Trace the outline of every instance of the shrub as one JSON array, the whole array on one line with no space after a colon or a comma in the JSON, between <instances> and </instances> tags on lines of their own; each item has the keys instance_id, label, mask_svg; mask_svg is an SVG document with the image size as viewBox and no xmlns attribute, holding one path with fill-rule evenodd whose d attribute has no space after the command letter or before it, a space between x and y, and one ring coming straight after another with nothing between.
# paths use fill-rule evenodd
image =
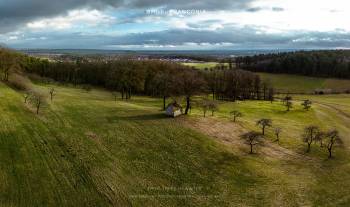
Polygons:
<instances>
[{"instance_id":1,"label":"shrub","mask_svg":"<svg viewBox=\"0 0 350 207\"><path fill-rule=\"evenodd\" d=\"M15 74L11 74L9 78L8 84L12 87L18 90L28 91L31 90L31 81L26 77L25 77L22 75L14 73Z\"/></svg>"}]
</instances>

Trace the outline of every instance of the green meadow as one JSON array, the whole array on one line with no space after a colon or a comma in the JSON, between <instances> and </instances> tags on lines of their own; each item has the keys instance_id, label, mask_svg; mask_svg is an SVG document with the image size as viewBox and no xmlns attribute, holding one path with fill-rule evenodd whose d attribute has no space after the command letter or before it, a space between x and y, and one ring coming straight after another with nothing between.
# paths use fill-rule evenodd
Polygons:
<instances>
[{"instance_id":1,"label":"green meadow","mask_svg":"<svg viewBox=\"0 0 350 207\"><path fill-rule=\"evenodd\" d=\"M206 69L214 68L214 67L219 65L221 63L215 62L199 62L197 63L181 63L184 65L196 68L197 69L204 69L208 68ZM226 63L225 65L227 65Z\"/></svg>"},{"instance_id":2,"label":"green meadow","mask_svg":"<svg viewBox=\"0 0 350 207\"><path fill-rule=\"evenodd\" d=\"M165 117L161 110L161 100L147 97L134 97L128 101L116 100L109 92L97 89L87 92L81 89L59 86L36 85L40 90L48 92L50 87L56 87L57 95L42 108L39 115L34 114L32 107L24 103L22 94L1 83L0 88L1 131L0 136L0 206L7 206L253 206L312 206L349 205L350 181L349 148L350 144L347 111L350 107L350 96L311 97L317 102L309 112L303 111L297 100L292 111L287 113L280 102L271 103L251 101L231 103L222 101L219 112L204 119L199 108L194 108L190 116L176 119ZM345 147L335 149L335 158L328 161L326 151L315 145L309 155L304 153L305 147L300 140L303 127L312 123L318 124L325 129L337 127L345 141ZM248 154L248 147L238 138L241 133L249 129L260 130L255 125L256 120L264 117L273 119L273 125L283 127L280 144L274 143L273 130L269 129L263 146L256 146L256 153L252 155ZM228 112L234 109L240 110L244 115L236 124L232 122ZM341 106L329 107L327 103L344 102Z\"/></svg>"},{"instance_id":3,"label":"green meadow","mask_svg":"<svg viewBox=\"0 0 350 207\"><path fill-rule=\"evenodd\" d=\"M276 88L285 91L304 93L308 93L312 92L316 89L330 89L343 91L346 90L350 90L350 80L346 80L330 78L322 78L303 76L298 75L282 74L260 73L258 73L262 79L269 82Z\"/></svg>"},{"instance_id":4,"label":"green meadow","mask_svg":"<svg viewBox=\"0 0 350 207\"><path fill-rule=\"evenodd\" d=\"M318 89L330 89L340 91L350 90L350 80L343 79L327 78L323 78L304 76L299 75L283 74L261 73L256 73L259 74L263 81L267 81L277 89L282 92L305 93L311 93ZM220 64L217 62L205 62L201 63L182 63L185 65L196 68L201 70L208 68L208 69L213 68Z\"/></svg>"}]
</instances>

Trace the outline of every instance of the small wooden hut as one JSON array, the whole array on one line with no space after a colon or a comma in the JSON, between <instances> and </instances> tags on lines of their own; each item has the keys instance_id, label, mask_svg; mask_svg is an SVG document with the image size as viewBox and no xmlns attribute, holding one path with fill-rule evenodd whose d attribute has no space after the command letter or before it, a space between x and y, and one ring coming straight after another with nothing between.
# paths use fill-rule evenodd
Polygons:
<instances>
[{"instance_id":1,"label":"small wooden hut","mask_svg":"<svg viewBox=\"0 0 350 207\"><path fill-rule=\"evenodd\" d=\"M180 106L177 102L173 102L169 104L168 104L167 108L166 106L165 114L172 117L176 117L181 115L183 114L183 110L181 106L181 104Z\"/></svg>"}]
</instances>

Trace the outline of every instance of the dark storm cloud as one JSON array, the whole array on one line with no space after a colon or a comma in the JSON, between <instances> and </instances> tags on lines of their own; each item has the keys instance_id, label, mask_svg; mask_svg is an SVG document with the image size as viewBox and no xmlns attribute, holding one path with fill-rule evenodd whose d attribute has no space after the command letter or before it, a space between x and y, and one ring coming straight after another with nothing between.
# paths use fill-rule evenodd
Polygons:
<instances>
[{"instance_id":1,"label":"dark storm cloud","mask_svg":"<svg viewBox=\"0 0 350 207\"><path fill-rule=\"evenodd\" d=\"M157 7L162 6L168 9L192 9L215 10L224 10L231 9L229 10L241 9L245 9L250 3L254 1L255 0L222 0L218 1L208 0L178 0L174 1L164 0L144 0L146 1L138 0L131 0L126 3L127 6L134 8L142 8Z\"/></svg>"},{"instance_id":2,"label":"dark storm cloud","mask_svg":"<svg viewBox=\"0 0 350 207\"><path fill-rule=\"evenodd\" d=\"M338 33L331 32L327 33L319 32L292 32L284 35L282 34L267 34L262 32L257 28L248 27L240 28L231 27L216 31L177 30L170 30L158 32L131 34L115 38L110 38L106 43L113 45L141 45L145 44L174 45L180 45L191 42L199 44L204 43L214 44L227 43L231 43L240 49L245 48L325 48L346 47L350 47L350 34Z\"/></svg>"},{"instance_id":3,"label":"dark storm cloud","mask_svg":"<svg viewBox=\"0 0 350 207\"><path fill-rule=\"evenodd\" d=\"M291 33L287 35L275 34L267 34L263 33L257 28L248 27L242 28L231 27L216 31L179 30L170 30L155 32L129 34L121 36L89 35L89 36L78 33L66 34L54 34L56 33L47 34L47 39L38 39L35 41L17 41L13 46L17 48L77 48L88 49L92 48L107 49L113 48L112 46L118 46L139 45L140 49L144 45L172 45L179 46L191 43L203 44L204 43L214 45L224 43L230 43L235 46L229 49L244 49L248 48L253 49L282 48L325 48L350 47L350 34L338 33L304 32ZM36 34L29 38L39 37L46 34Z\"/></svg>"},{"instance_id":4,"label":"dark storm cloud","mask_svg":"<svg viewBox=\"0 0 350 207\"><path fill-rule=\"evenodd\" d=\"M86 7L101 9L107 6L112 6L116 7L122 4L121 0L97 0L99 1L91 0L9 0L11 1L4 0L0 0L0 33L8 32L29 21L39 18L50 17L65 13L69 10L79 8L88 8Z\"/></svg>"},{"instance_id":5,"label":"dark storm cloud","mask_svg":"<svg viewBox=\"0 0 350 207\"><path fill-rule=\"evenodd\" d=\"M40 18L56 16L65 13L70 10L80 8L85 8L102 9L107 7L111 7L129 9L147 9L157 7L161 7L167 9L191 9L214 10L228 10L245 9L253 0L222 0L218 1L206 0L194 0L190 1L186 0L169 1L163 0L0 0L0 33L8 32L29 21Z\"/></svg>"},{"instance_id":6,"label":"dark storm cloud","mask_svg":"<svg viewBox=\"0 0 350 207\"><path fill-rule=\"evenodd\" d=\"M117 38L111 41L111 44L120 45L118 44L133 45L139 45L146 44L152 41L154 42L156 40L155 44L166 45L177 45L186 43L190 42L195 43L208 43L213 44L226 42L236 44L255 43L278 44L285 44L290 41L290 37L285 37L280 35L260 34L256 34L256 30L252 28L247 27L245 28L229 28L217 31L185 30L169 30L158 32L141 33L135 34L131 34Z\"/></svg>"}]
</instances>

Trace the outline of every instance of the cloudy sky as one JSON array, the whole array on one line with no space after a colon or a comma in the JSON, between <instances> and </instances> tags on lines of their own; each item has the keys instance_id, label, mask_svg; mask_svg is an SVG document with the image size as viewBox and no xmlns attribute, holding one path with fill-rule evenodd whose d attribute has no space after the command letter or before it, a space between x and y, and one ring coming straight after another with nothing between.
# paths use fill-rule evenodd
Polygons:
<instances>
[{"instance_id":1,"label":"cloudy sky","mask_svg":"<svg viewBox=\"0 0 350 207\"><path fill-rule=\"evenodd\" d=\"M0 0L0 44L15 48L94 49L130 49L163 50L208 49L296 49L307 48L311 49L326 48L350 48L350 0L344 0L183 0L170 1L160 0L19 0Z\"/></svg>"}]
</instances>

